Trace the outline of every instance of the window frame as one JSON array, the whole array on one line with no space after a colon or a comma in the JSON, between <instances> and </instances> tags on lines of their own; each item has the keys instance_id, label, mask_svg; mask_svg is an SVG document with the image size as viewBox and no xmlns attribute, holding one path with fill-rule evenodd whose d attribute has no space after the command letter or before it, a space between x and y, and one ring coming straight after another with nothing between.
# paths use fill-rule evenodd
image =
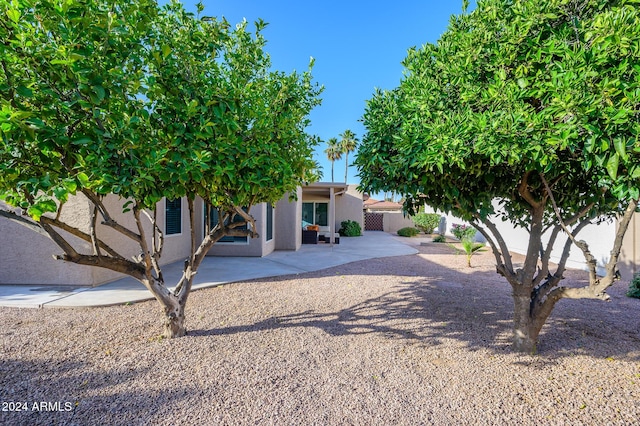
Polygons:
<instances>
[{"instance_id":1,"label":"window frame","mask_svg":"<svg viewBox=\"0 0 640 426\"><path fill-rule=\"evenodd\" d=\"M325 227L329 226L329 201L303 201L303 210L304 208L304 204L313 204L312 214L313 223L311 224L320 226ZM326 209L324 213L326 216L326 223L322 224L318 223L318 211L317 206L320 204L326 205ZM304 221L307 222L309 221Z\"/></svg>"},{"instance_id":2,"label":"window frame","mask_svg":"<svg viewBox=\"0 0 640 426\"><path fill-rule=\"evenodd\" d=\"M225 236L216 242L216 245L250 245L249 236L243 237L229 236ZM214 212L217 217L217 210L213 206L205 204L205 208L209 208L210 210L209 216L210 220L210 227L213 228L217 223L217 218L215 223L213 222ZM203 208L203 225L205 225L202 229L206 229L206 212ZM251 225L248 223L244 226L247 228L236 228L239 229L247 229ZM246 211L245 207L242 209Z\"/></svg>"}]
</instances>

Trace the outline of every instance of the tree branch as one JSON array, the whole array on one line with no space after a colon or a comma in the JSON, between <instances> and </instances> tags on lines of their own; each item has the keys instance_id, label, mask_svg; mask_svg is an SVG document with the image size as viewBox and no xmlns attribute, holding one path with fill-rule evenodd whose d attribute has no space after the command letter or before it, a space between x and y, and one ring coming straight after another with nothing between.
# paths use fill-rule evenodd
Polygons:
<instances>
[{"instance_id":1,"label":"tree branch","mask_svg":"<svg viewBox=\"0 0 640 426\"><path fill-rule=\"evenodd\" d=\"M91 236L87 233L83 232L78 229L58 220L50 218L46 216L41 216L41 223L44 221L50 225L60 229L67 232L76 237L88 243L92 242ZM116 258L124 259L124 257L122 256L109 246L105 243L99 239L97 239L97 243L99 247L110 255L111 257ZM47 236L51 237L50 235Z\"/></svg>"},{"instance_id":2,"label":"tree branch","mask_svg":"<svg viewBox=\"0 0 640 426\"><path fill-rule=\"evenodd\" d=\"M535 199L530 191L528 187L528 181L530 176L533 172L528 170L523 176L520 183L518 187L518 192L529 205L531 205L534 209L542 207L544 203Z\"/></svg>"},{"instance_id":3,"label":"tree branch","mask_svg":"<svg viewBox=\"0 0 640 426\"><path fill-rule=\"evenodd\" d=\"M236 206L233 207L236 214L242 217L247 223L251 225L249 231L247 235L253 238L258 238L259 236L255 230L256 228L255 223L255 219L241 208ZM233 223L230 223L229 226L231 228L235 227ZM250 210L251 206L248 206L247 210Z\"/></svg>"},{"instance_id":4,"label":"tree branch","mask_svg":"<svg viewBox=\"0 0 640 426\"><path fill-rule=\"evenodd\" d=\"M195 212L193 198L187 197L189 213L190 227L190 254L189 258L185 263L184 270L180 281L176 287L174 293L180 301L185 302L191 290L194 276L196 275L199 264L194 263L196 259L195 254L196 250L195 231Z\"/></svg>"},{"instance_id":5,"label":"tree branch","mask_svg":"<svg viewBox=\"0 0 640 426\"><path fill-rule=\"evenodd\" d=\"M152 225L152 231L153 235L152 240L152 250L151 257L152 265L157 276L160 281L164 282L161 269L159 263L160 258L164 239L163 234L161 230L157 225L156 214L156 209L154 208L152 217L146 209L144 209L141 211L150 221Z\"/></svg>"},{"instance_id":6,"label":"tree branch","mask_svg":"<svg viewBox=\"0 0 640 426\"><path fill-rule=\"evenodd\" d=\"M94 255L101 256L101 255L98 243L97 232L96 228L97 214L97 207L94 203L94 206L91 212L90 225L91 241Z\"/></svg>"},{"instance_id":7,"label":"tree branch","mask_svg":"<svg viewBox=\"0 0 640 426\"><path fill-rule=\"evenodd\" d=\"M64 251L64 255L60 256L55 256L53 258L70 262L81 265L95 266L126 274L140 280L143 278L142 270L137 264L121 257L117 258L91 255L86 255L78 253L69 242L64 239L59 233L54 230L50 219L43 216L40 222L43 228L50 236L53 241Z\"/></svg>"},{"instance_id":8,"label":"tree branch","mask_svg":"<svg viewBox=\"0 0 640 426\"><path fill-rule=\"evenodd\" d=\"M540 261L542 266L537 275L534 279L533 283L536 288L544 278L548 277L549 273L549 265L550 259L552 252L557 236L562 228L560 225L556 225L553 230L549 238L547 245L542 254Z\"/></svg>"},{"instance_id":9,"label":"tree branch","mask_svg":"<svg viewBox=\"0 0 640 426\"><path fill-rule=\"evenodd\" d=\"M93 204L97 206L99 211L103 218L102 224L110 227L133 240L138 243L142 242L141 241L141 235L137 234L134 232L123 226L118 224L115 220L112 219L108 211L98 196L94 193L83 188L82 192Z\"/></svg>"},{"instance_id":10,"label":"tree branch","mask_svg":"<svg viewBox=\"0 0 640 426\"><path fill-rule=\"evenodd\" d=\"M582 251L586 261L590 277L590 282L593 282L597 279L596 274L597 261L590 251L588 245L585 240L578 241L564 222L554 197L544 175L541 172L540 176L549 197L552 203L553 208L559 223L559 224L572 242Z\"/></svg>"},{"instance_id":11,"label":"tree branch","mask_svg":"<svg viewBox=\"0 0 640 426\"><path fill-rule=\"evenodd\" d=\"M0 216L8 219L18 224L26 227L31 230L51 239L51 236L44 230L40 224L18 214L12 211L8 211L0 208Z\"/></svg>"},{"instance_id":12,"label":"tree branch","mask_svg":"<svg viewBox=\"0 0 640 426\"><path fill-rule=\"evenodd\" d=\"M551 312L555 304L562 298L579 299L589 298L607 301L611 298L606 293L606 289L612 285L618 278L617 268L617 262L625 233L638 205L638 200L631 200L624 213L619 225L610 259L606 266L606 274L603 278L599 279L590 274L590 281L588 286L579 288L557 287L549 292L548 295L538 308L538 312L544 315L548 316Z\"/></svg>"},{"instance_id":13,"label":"tree branch","mask_svg":"<svg viewBox=\"0 0 640 426\"><path fill-rule=\"evenodd\" d=\"M52 240L57 244L57 241L53 239L52 235L47 231L43 225L44 222L51 226L54 226L69 233L74 236L90 244L92 240L90 235L81 231L78 229L56 219L50 218L42 215L40 224L27 218L6 210L0 208L0 216L4 217L26 227L31 230ZM98 238L97 242L98 246L99 247L104 250L111 256L115 258L124 258Z\"/></svg>"},{"instance_id":14,"label":"tree branch","mask_svg":"<svg viewBox=\"0 0 640 426\"><path fill-rule=\"evenodd\" d=\"M638 206L638 200L631 200L624 213L619 223L619 225L614 242L614 246L611 252L611 255L605 267L606 274L602 281L611 280L611 283L606 286L605 288L612 284L620 277L617 268L617 263L622 246L625 234Z\"/></svg>"},{"instance_id":15,"label":"tree branch","mask_svg":"<svg viewBox=\"0 0 640 426\"><path fill-rule=\"evenodd\" d=\"M480 220L489 230L495 238L495 241L484 228L477 226L474 227L486 238L490 245L497 263L496 267L498 273L504 276L510 284L517 285L516 276L514 272L510 253L502 235L494 224L487 219L481 218L479 214L475 214L476 220Z\"/></svg>"},{"instance_id":16,"label":"tree branch","mask_svg":"<svg viewBox=\"0 0 640 426\"><path fill-rule=\"evenodd\" d=\"M555 272L552 276L549 272L548 261L551 250L549 250L549 255L545 254L547 259L545 276L543 276L542 270L539 275L541 279L546 277L547 281L541 285L537 285L532 294L532 310L535 309L538 304L540 304L551 290L558 285L563 278L563 274L566 269L566 263L569 257L572 240L567 238L561 257ZM587 225L591 223L589 219L583 221L573 230L572 234L574 239L580 231ZM556 229L560 229L559 224Z\"/></svg>"},{"instance_id":17,"label":"tree branch","mask_svg":"<svg viewBox=\"0 0 640 426\"><path fill-rule=\"evenodd\" d=\"M144 228L141 219L140 213L140 209L138 203L136 202L133 207L133 212L137 228L140 236L140 240L139 242L141 250L141 257L140 261L144 266L145 270L145 274L149 277L151 277L151 271L153 267L152 255L149 250L144 231Z\"/></svg>"}]
</instances>

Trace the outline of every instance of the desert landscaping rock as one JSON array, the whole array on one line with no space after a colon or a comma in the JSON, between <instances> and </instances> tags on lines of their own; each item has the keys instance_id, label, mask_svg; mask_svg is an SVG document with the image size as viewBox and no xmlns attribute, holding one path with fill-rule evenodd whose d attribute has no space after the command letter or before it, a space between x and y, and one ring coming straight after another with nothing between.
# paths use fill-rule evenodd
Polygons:
<instances>
[{"instance_id":1,"label":"desert landscaping rock","mask_svg":"<svg viewBox=\"0 0 640 426\"><path fill-rule=\"evenodd\" d=\"M538 355L522 355L511 351L512 304L509 284L495 273L491 253L475 254L471 269L445 245L429 244L418 247L421 254L363 261L311 273L239 283L193 292L187 307L189 336L172 340L161 339L160 311L156 301L102 308L70 309L34 309L0 308L1 333L0 396L4 408L0 415L0 424L14 425L281 424L538 424L632 425L640 419L640 300L625 297L626 283L617 283L610 291L612 302L561 301L543 330ZM585 280L584 273L572 270L565 275L571 283ZM61 410L36 411L31 404L43 401ZM9 411L9 403L27 403L28 411ZM66 402L74 408L65 412Z\"/></svg>"}]
</instances>

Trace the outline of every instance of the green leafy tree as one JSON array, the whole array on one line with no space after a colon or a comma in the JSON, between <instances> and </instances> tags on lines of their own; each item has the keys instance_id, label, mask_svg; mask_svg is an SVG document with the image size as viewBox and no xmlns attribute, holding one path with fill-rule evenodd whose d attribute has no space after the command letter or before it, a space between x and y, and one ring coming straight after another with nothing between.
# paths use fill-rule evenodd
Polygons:
<instances>
[{"instance_id":1,"label":"green leafy tree","mask_svg":"<svg viewBox=\"0 0 640 426\"><path fill-rule=\"evenodd\" d=\"M513 288L514 310L514 346L519 351L535 352L541 328L559 300L589 298L607 300L606 290L618 277L616 266L625 232L637 206L640 192L640 127L638 117L640 107L640 14L637 1L497 0L483 0L472 13L452 17L447 31L437 43L410 50L404 64L407 71L399 87L391 91L377 91L367 105L364 121L367 131L356 160L363 188L368 191L396 190L406 195L408 209L424 203L469 221L486 239L496 259L498 273L504 276ZM586 225L618 217L617 235L602 277L596 274L596 261L587 244L577 238ZM517 269L495 222L504 219L530 231L525 263ZM562 277L572 244L584 254L589 272L589 284L582 288L563 286ZM553 271L549 262L553 248L558 247L559 262ZM564 234L567 243L556 244Z\"/></svg>"},{"instance_id":2,"label":"green leafy tree","mask_svg":"<svg viewBox=\"0 0 640 426\"><path fill-rule=\"evenodd\" d=\"M328 158L331 162L331 179L334 183L334 162L342 158L342 150L338 142L337 138L333 137L334 138L330 138L327 144L327 147L324 151Z\"/></svg>"},{"instance_id":3,"label":"green leafy tree","mask_svg":"<svg viewBox=\"0 0 640 426\"><path fill-rule=\"evenodd\" d=\"M185 335L185 307L195 273L208 250L223 236L255 236L250 208L257 203L274 202L314 176L313 148L317 139L305 134L309 111L318 104L320 89L312 83L310 72L288 74L272 71L261 32L266 24L257 21L255 34L248 31L246 21L233 28L224 20L194 16L175 1L161 8L151 1L93 0L60 3L26 0L0 3L0 30L0 90L2 97L0 116L0 200L27 213L23 216L8 208L0 210L0 214L49 236L64 252L57 258L82 265L97 266L132 276L143 284L160 303L165 315L165 334L169 337ZM191 249L181 278L172 289L166 285L159 262L165 238L156 218L156 205L163 199L181 198L187 199L190 222ZM86 228L65 220L65 205L71 196L85 197L92 207ZM202 240L196 236L195 204L201 202L216 209L219 220L216 226L207 225ZM111 232L130 242L132 247L118 251L113 248ZM122 198L120 211L112 212L108 200L115 196Z\"/></svg>"},{"instance_id":4,"label":"green leafy tree","mask_svg":"<svg viewBox=\"0 0 640 426\"><path fill-rule=\"evenodd\" d=\"M345 154L345 178L344 182L347 183L348 175L348 168L349 166L348 161L349 153L355 151L357 147L358 141L355 134L351 130L347 129L340 135L341 139L339 144L341 152Z\"/></svg>"}]
</instances>

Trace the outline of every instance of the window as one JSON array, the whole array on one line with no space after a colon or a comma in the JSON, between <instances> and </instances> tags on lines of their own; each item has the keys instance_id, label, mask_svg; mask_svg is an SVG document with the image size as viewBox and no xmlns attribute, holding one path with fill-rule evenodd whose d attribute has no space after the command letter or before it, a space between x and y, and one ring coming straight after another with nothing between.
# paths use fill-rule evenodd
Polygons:
<instances>
[{"instance_id":1,"label":"window","mask_svg":"<svg viewBox=\"0 0 640 426\"><path fill-rule=\"evenodd\" d=\"M220 243L248 244L248 236L226 236L217 241ZM212 228L216 226L219 222L218 213L217 209L213 208L209 205L209 209L210 227ZM235 215L234 222L242 222L245 220L238 215ZM246 224L234 229L248 229ZM247 209L242 208L246 213Z\"/></svg>"},{"instance_id":2,"label":"window","mask_svg":"<svg viewBox=\"0 0 640 426\"><path fill-rule=\"evenodd\" d=\"M302 207L302 215L303 227L304 227L309 224L313 224L314 222L314 203L303 202Z\"/></svg>"},{"instance_id":3,"label":"window","mask_svg":"<svg viewBox=\"0 0 640 426\"><path fill-rule=\"evenodd\" d=\"M269 241L273 239L273 207L271 203L267 203L266 206L266 241Z\"/></svg>"},{"instance_id":4,"label":"window","mask_svg":"<svg viewBox=\"0 0 640 426\"><path fill-rule=\"evenodd\" d=\"M179 198L175 200L171 200L165 199L165 234L170 235L181 234L182 214L182 200L183 199Z\"/></svg>"},{"instance_id":5,"label":"window","mask_svg":"<svg viewBox=\"0 0 640 426\"><path fill-rule=\"evenodd\" d=\"M308 224L312 224L322 226L328 226L328 203L324 202L303 202L302 209L302 213L303 227Z\"/></svg>"},{"instance_id":6,"label":"window","mask_svg":"<svg viewBox=\"0 0 640 426\"><path fill-rule=\"evenodd\" d=\"M328 203L315 203L315 224L321 226L328 226Z\"/></svg>"}]
</instances>

